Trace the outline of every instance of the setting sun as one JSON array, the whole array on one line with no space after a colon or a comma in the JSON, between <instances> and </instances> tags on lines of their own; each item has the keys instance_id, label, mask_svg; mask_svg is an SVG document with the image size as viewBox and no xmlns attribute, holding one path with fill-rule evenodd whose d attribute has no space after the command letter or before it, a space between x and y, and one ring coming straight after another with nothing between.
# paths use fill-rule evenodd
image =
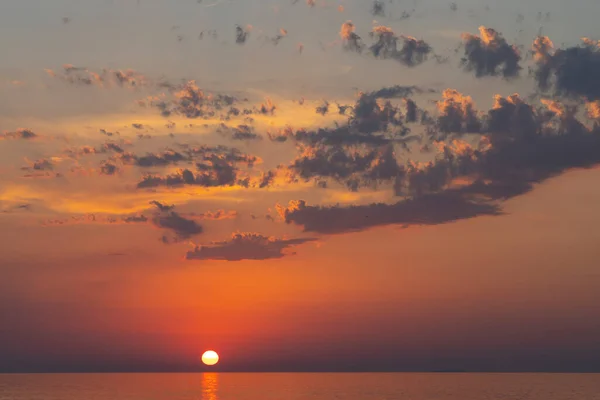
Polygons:
<instances>
[{"instance_id":1,"label":"setting sun","mask_svg":"<svg viewBox=\"0 0 600 400\"><path fill-rule=\"evenodd\" d=\"M215 351L210 350L205 352L204 352L202 356L202 362L206 365L211 366L217 364L219 360L219 356L218 355Z\"/></svg>"}]
</instances>

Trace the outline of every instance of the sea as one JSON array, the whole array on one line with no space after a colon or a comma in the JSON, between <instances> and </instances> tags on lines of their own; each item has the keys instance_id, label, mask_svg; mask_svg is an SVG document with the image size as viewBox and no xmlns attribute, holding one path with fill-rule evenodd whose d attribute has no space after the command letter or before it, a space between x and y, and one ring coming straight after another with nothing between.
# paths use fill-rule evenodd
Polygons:
<instances>
[{"instance_id":1,"label":"sea","mask_svg":"<svg viewBox=\"0 0 600 400\"><path fill-rule=\"evenodd\" d=\"M521 374L447 373L243 373L209 373L175 374L12 374L0 375L0 400L326 400L337 399L360 400L591 400L600 399L600 374Z\"/></svg>"}]
</instances>

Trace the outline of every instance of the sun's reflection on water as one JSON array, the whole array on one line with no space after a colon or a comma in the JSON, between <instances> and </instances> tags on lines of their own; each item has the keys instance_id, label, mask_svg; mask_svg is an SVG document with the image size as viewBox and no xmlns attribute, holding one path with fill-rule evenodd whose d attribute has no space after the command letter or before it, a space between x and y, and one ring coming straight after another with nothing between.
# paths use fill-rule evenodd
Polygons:
<instances>
[{"instance_id":1,"label":"sun's reflection on water","mask_svg":"<svg viewBox=\"0 0 600 400\"><path fill-rule=\"evenodd\" d=\"M202 373L202 393L201 400L218 400L218 373Z\"/></svg>"}]
</instances>

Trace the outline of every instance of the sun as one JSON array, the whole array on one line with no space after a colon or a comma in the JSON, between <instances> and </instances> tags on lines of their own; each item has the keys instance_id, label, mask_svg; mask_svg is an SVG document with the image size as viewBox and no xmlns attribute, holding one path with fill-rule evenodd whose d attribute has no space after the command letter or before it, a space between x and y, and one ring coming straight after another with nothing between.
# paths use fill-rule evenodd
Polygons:
<instances>
[{"instance_id":1,"label":"sun","mask_svg":"<svg viewBox=\"0 0 600 400\"><path fill-rule=\"evenodd\" d=\"M217 364L219 360L219 356L218 355L215 351L209 350L203 353L202 357L202 361L205 365L210 366Z\"/></svg>"}]
</instances>

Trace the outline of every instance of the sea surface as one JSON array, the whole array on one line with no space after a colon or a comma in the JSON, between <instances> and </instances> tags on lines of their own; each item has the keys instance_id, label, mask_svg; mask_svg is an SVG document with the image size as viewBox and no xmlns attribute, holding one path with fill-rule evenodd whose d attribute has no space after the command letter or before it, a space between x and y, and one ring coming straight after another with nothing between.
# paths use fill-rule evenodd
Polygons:
<instances>
[{"instance_id":1,"label":"sea surface","mask_svg":"<svg viewBox=\"0 0 600 400\"><path fill-rule=\"evenodd\" d=\"M361 400L600 400L600 374L524 374L390 373L356 374L334 373L199 373L195 374L50 374L24 375L14 374L0 375L0 400L305 400L323 400L338 399Z\"/></svg>"}]
</instances>

